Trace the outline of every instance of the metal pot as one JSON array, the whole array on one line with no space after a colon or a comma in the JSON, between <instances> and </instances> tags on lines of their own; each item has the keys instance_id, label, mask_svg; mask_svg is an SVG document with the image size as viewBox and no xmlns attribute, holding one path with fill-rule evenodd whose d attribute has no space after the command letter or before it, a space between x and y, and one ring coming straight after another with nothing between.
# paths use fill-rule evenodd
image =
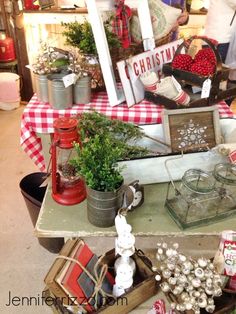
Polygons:
<instances>
[{"instance_id":1,"label":"metal pot","mask_svg":"<svg viewBox=\"0 0 236 314\"><path fill-rule=\"evenodd\" d=\"M107 192L97 191L90 188L86 186L87 198L87 212L88 220L94 225L98 227L110 227L114 225L117 212L121 207L123 202L124 189L122 184L121 187L115 191Z\"/></svg>"},{"instance_id":2,"label":"metal pot","mask_svg":"<svg viewBox=\"0 0 236 314\"><path fill-rule=\"evenodd\" d=\"M45 74L38 74L34 73L35 85L35 89L37 97L40 101L47 102L49 101L48 92L48 82L47 75Z\"/></svg>"},{"instance_id":3,"label":"metal pot","mask_svg":"<svg viewBox=\"0 0 236 314\"><path fill-rule=\"evenodd\" d=\"M51 74L47 76L48 82L49 104L55 109L64 109L71 108L73 103L72 90L73 92L72 86L73 85L71 85L67 87L64 86L63 78L66 74L60 73L62 74Z\"/></svg>"},{"instance_id":4,"label":"metal pot","mask_svg":"<svg viewBox=\"0 0 236 314\"><path fill-rule=\"evenodd\" d=\"M90 102L91 100L91 77L89 76L85 76L80 78L79 78L74 86L74 90L73 94L74 98L74 103L77 104L86 104Z\"/></svg>"}]
</instances>

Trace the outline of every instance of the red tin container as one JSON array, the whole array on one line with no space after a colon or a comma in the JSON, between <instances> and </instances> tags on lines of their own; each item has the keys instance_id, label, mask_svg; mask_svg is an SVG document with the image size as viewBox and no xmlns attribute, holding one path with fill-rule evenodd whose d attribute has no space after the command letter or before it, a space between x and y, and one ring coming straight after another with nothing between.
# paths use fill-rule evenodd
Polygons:
<instances>
[{"instance_id":1,"label":"red tin container","mask_svg":"<svg viewBox=\"0 0 236 314\"><path fill-rule=\"evenodd\" d=\"M25 10L37 10L39 9L39 5L36 5L34 4L35 0L24 0L24 6Z\"/></svg>"},{"instance_id":2,"label":"red tin container","mask_svg":"<svg viewBox=\"0 0 236 314\"><path fill-rule=\"evenodd\" d=\"M7 62L14 61L16 58L14 44L14 42L12 38L6 36L5 33L1 33L3 34L0 34L0 62Z\"/></svg>"}]
</instances>

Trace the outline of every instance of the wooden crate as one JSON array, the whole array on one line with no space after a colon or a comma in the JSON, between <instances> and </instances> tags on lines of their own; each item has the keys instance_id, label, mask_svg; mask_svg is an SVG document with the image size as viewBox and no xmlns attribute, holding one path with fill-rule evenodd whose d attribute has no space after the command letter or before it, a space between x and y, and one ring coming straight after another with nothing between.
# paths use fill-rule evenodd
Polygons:
<instances>
[{"instance_id":1,"label":"wooden crate","mask_svg":"<svg viewBox=\"0 0 236 314\"><path fill-rule=\"evenodd\" d=\"M208 78L212 81L211 86L210 93L209 97L203 100L207 102L207 105L215 104L221 100L236 96L236 88L235 84L226 88L226 90L222 90L220 86L221 82L227 81L229 76L230 69L222 64L221 58L214 44L207 38L199 36L194 36L189 39L183 42L178 48L175 53L174 58L184 50L185 54L190 54L192 46L191 45L195 39L199 39L203 41L207 45L211 48L215 55L217 64L216 67L216 71L214 74L207 77L198 75L191 72L186 71L178 69L172 67L172 63L168 63L164 64L162 70L165 76L173 75L179 82L182 82L187 85L193 86L197 86L202 87L204 81Z\"/></svg>"},{"instance_id":2,"label":"wooden crate","mask_svg":"<svg viewBox=\"0 0 236 314\"><path fill-rule=\"evenodd\" d=\"M124 314L128 313L136 307L157 293L158 287L155 277L156 274L152 271L151 267L151 263L147 259L140 250L136 250L135 254L132 257L136 264L136 272L134 278L134 282L133 286L130 291L117 298L117 302L115 302L113 306L106 306L100 309L97 313L108 314ZM106 254L105 263L111 266L114 265L115 259L115 254L114 249ZM126 304L119 301L123 299L121 298L126 298L127 302Z\"/></svg>"},{"instance_id":3,"label":"wooden crate","mask_svg":"<svg viewBox=\"0 0 236 314\"><path fill-rule=\"evenodd\" d=\"M190 101L188 105L188 106L179 105L177 102L171 99L161 95L149 91L145 91L145 99L149 100L150 101L159 105L163 105L165 108L170 109L178 109L195 108L204 107L216 104L221 101L232 97L236 97L236 84L234 83L229 83L227 88L226 90L218 91L217 95L214 97L201 98L201 93L194 93L192 92L192 88L191 86L187 86L182 89L190 96Z\"/></svg>"},{"instance_id":4,"label":"wooden crate","mask_svg":"<svg viewBox=\"0 0 236 314\"><path fill-rule=\"evenodd\" d=\"M225 96L224 90L223 92L220 88L220 84L222 81L226 81L228 78L229 72L229 68L222 67L222 69L217 71L216 74L208 77L201 76L193 73L177 69L172 68L171 62L163 65L163 72L166 76L173 75L177 80L181 82L182 80L186 85L197 86L202 87L203 84L206 79L209 78L211 79L212 83L209 96L207 99L208 105L213 104L220 100L228 98L235 95L235 89L236 88L227 90L227 94Z\"/></svg>"},{"instance_id":5,"label":"wooden crate","mask_svg":"<svg viewBox=\"0 0 236 314\"><path fill-rule=\"evenodd\" d=\"M219 115L218 110L216 106L209 106L211 107L195 108L184 109L168 110L164 109L162 119L163 123L164 133L166 143L171 146L171 152L195 152L206 151L212 148L221 143L221 135L219 121Z\"/></svg>"},{"instance_id":6,"label":"wooden crate","mask_svg":"<svg viewBox=\"0 0 236 314\"><path fill-rule=\"evenodd\" d=\"M146 91L145 92L145 99L149 100L150 101L159 105L163 105L165 108L170 109L181 109L192 108L205 107L209 105L209 99L207 98L201 98L200 94L195 94L191 92L190 88L185 88L183 89L190 97L190 103L186 106L180 105L175 101L162 95L160 95L154 92Z\"/></svg>"},{"instance_id":7,"label":"wooden crate","mask_svg":"<svg viewBox=\"0 0 236 314\"><path fill-rule=\"evenodd\" d=\"M133 309L157 293L158 289L158 285L155 279L156 273L152 271L151 265L150 261L146 258L140 250L136 250L134 255L131 257L135 260L136 266L136 272L134 278L134 283L132 288L126 293L121 296L115 300L110 300L107 305L99 309L96 313L109 314L124 314L128 313ZM53 302L52 307L54 313L63 314L68 314L73 313L69 310L60 303L60 297ZM113 249L105 254L103 261L105 263L109 266L109 271L111 271L113 267L115 260L115 250ZM44 295L53 297L53 293L48 289L44 291Z\"/></svg>"}]
</instances>

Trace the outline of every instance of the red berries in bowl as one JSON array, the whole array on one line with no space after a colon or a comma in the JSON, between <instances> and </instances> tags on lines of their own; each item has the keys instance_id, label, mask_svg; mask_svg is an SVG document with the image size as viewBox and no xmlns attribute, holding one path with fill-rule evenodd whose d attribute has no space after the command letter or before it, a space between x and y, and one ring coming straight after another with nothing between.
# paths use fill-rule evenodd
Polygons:
<instances>
[{"instance_id":1,"label":"red berries in bowl","mask_svg":"<svg viewBox=\"0 0 236 314\"><path fill-rule=\"evenodd\" d=\"M203 60L207 60L208 61L214 65L216 66L216 57L214 51L210 48L204 48L200 50L199 50L195 56L194 58L194 62L198 62Z\"/></svg>"},{"instance_id":2,"label":"red berries in bowl","mask_svg":"<svg viewBox=\"0 0 236 314\"><path fill-rule=\"evenodd\" d=\"M175 56L172 62L172 66L173 68L191 72L197 74L201 76L207 76L212 75L215 73L217 61L216 62L216 57L213 50L210 48L206 47L198 51L194 58L194 60L190 55L186 54L180 54Z\"/></svg>"},{"instance_id":3,"label":"red berries in bowl","mask_svg":"<svg viewBox=\"0 0 236 314\"><path fill-rule=\"evenodd\" d=\"M173 68L180 69L186 71L190 71L191 65L193 64L193 60L191 56L187 54L180 54L176 56L175 55L174 61L173 59L172 66Z\"/></svg>"},{"instance_id":4,"label":"red berries in bowl","mask_svg":"<svg viewBox=\"0 0 236 314\"><path fill-rule=\"evenodd\" d=\"M205 59L193 63L190 69L190 72L203 76L206 76L213 75L215 71L215 65L214 65L210 62L207 60L203 60Z\"/></svg>"}]
</instances>

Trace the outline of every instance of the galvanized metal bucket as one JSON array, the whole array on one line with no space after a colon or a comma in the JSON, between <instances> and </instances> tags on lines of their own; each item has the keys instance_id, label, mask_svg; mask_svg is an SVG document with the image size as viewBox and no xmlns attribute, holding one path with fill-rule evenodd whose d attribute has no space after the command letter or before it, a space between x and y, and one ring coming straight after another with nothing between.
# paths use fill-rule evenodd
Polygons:
<instances>
[{"instance_id":1,"label":"galvanized metal bucket","mask_svg":"<svg viewBox=\"0 0 236 314\"><path fill-rule=\"evenodd\" d=\"M73 95L74 97L74 103L77 104L86 104L90 102L91 100L91 76L86 76L79 78L74 86L74 91Z\"/></svg>"},{"instance_id":2,"label":"galvanized metal bucket","mask_svg":"<svg viewBox=\"0 0 236 314\"><path fill-rule=\"evenodd\" d=\"M64 74L52 74L47 76L48 82L49 103L54 109L64 109L71 108L73 103L73 90L72 85L66 87L65 88L64 83L62 78L66 75Z\"/></svg>"},{"instance_id":3,"label":"galvanized metal bucket","mask_svg":"<svg viewBox=\"0 0 236 314\"><path fill-rule=\"evenodd\" d=\"M87 196L87 214L89 222L94 225L98 227L110 227L114 225L117 212L122 206L123 202L124 191L123 184L120 188L113 192L103 192L94 190L86 186Z\"/></svg>"},{"instance_id":4,"label":"galvanized metal bucket","mask_svg":"<svg viewBox=\"0 0 236 314\"><path fill-rule=\"evenodd\" d=\"M47 76L49 75L42 75L34 73L35 83L35 90L37 97L40 101L47 102L49 101L48 92L48 81Z\"/></svg>"}]
</instances>

